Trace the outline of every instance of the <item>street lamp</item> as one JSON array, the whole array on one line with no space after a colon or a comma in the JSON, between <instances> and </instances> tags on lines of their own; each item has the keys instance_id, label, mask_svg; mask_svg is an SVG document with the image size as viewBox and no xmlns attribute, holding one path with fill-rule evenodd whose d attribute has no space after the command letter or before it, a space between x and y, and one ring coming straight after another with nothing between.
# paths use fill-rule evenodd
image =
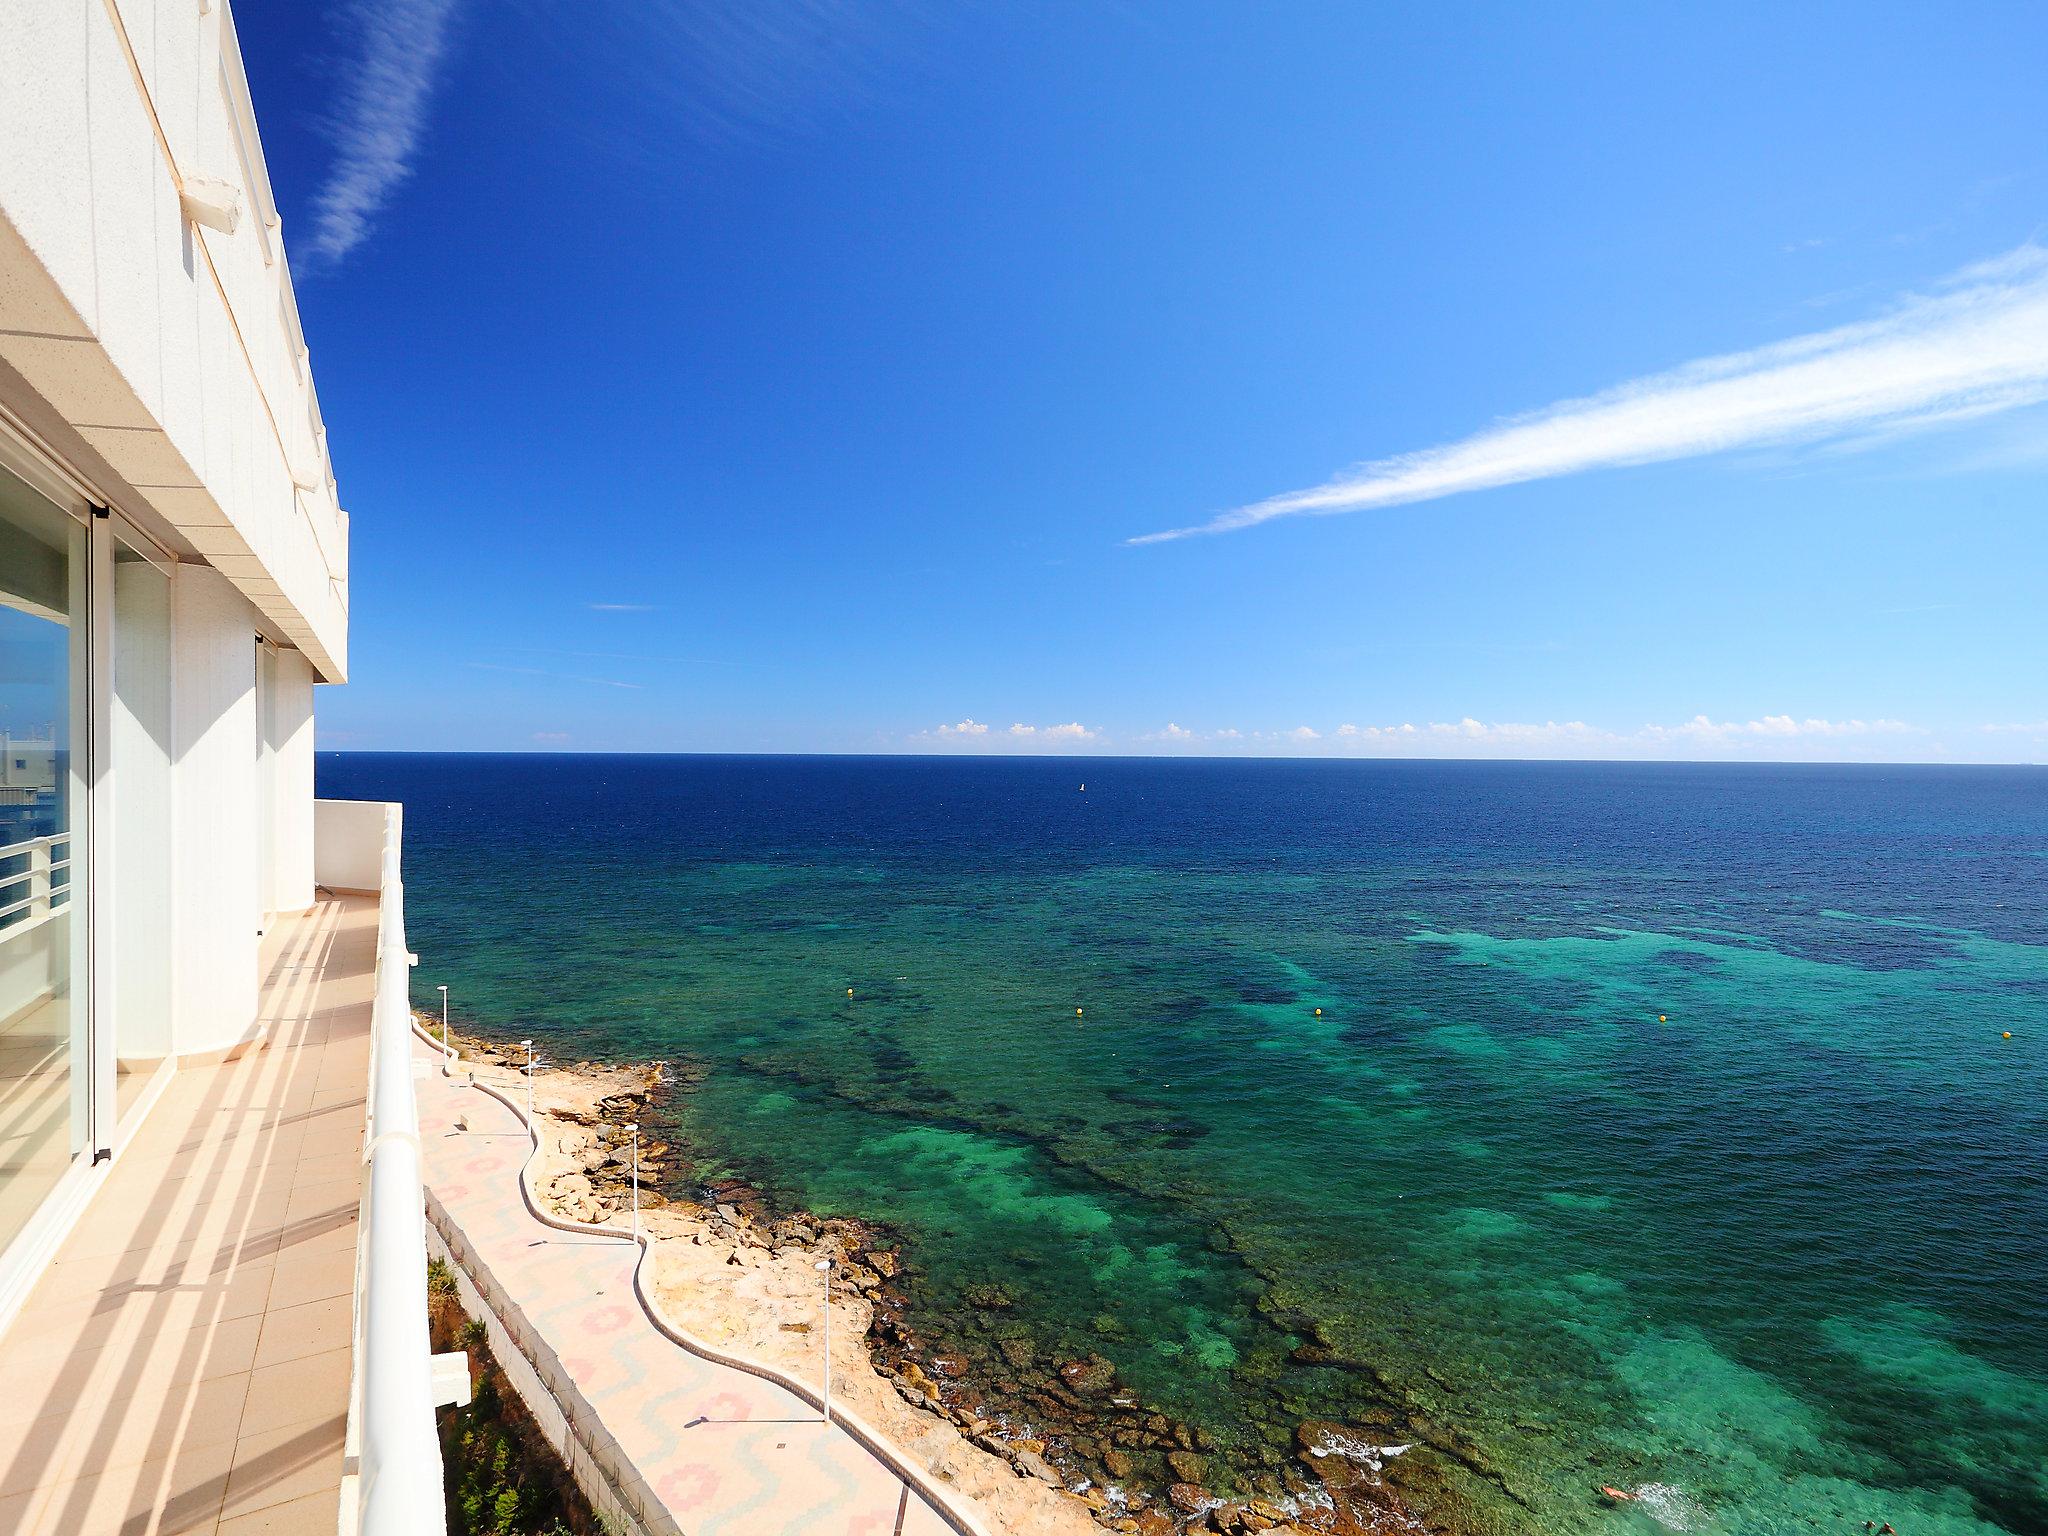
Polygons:
<instances>
[{"instance_id":1,"label":"street lamp","mask_svg":"<svg viewBox=\"0 0 2048 1536\"><path fill-rule=\"evenodd\" d=\"M831 1388L830 1321L830 1282L831 1258L825 1258L816 1262L815 1267L824 1278L824 1367L823 1420L828 1426L831 1420L830 1392Z\"/></svg>"},{"instance_id":2,"label":"street lamp","mask_svg":"<svg viewBox=\"0 0 2048 1536\"><path fill-rule=\"evenodd\" d=\"M526 1053L525 1073L527 1080L527 1105L529 1128L534 1122L534 1092L533 1088L534 1042L531 1038L521 1041Z\"/></svg>"},{"instance_id":3,"label":"street lamp","mask_svg":"<svg viewBox=\"0 0 2048 1536\"><path fill-rule=\"evenodd\" d=\"M631 1175L632 1195L632 1235L636 1242L639 1234L638 1161L638 1133L637 1122L632 1122L626 1127L631 1135L632 1145Z\"/></svg>"},{"instance_id":4,"label":"street lamp","mask_svg":"<svg viewBox=\"0 0 2048 1536\"><path fill-rule=\"evenodd\" d=\"M453 1058L449 1040L449 987L445 984L439 984L438 989L441 995L441 1015L444 1055L444 1071L447 1070L446 1063L451 1063Z\"/></svg>"}]
</instances>

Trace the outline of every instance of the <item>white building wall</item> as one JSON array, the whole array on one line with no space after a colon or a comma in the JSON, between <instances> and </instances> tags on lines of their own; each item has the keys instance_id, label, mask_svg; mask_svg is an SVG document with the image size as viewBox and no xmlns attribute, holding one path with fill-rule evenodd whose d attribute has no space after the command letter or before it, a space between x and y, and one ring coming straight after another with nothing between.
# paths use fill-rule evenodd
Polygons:
<instances>
[{"instance_id":1,"label":"white building wall","mask_svg":"<svg viewBox=\"0 0 2048 1536\"><path fill-rule=\"evenodd\" d=\"M50 990L50 945L78 944L68 975L93 978L92 1049L75 1039L73 1060L97 1059L110 1121L115 1060L140 1073L169 1053L188 1059L231 1051L255 1038L267 915L311 906L317 857L313 789L313 683L345 680L348 520L340 504L228 0L0 0L0 455L41 493L94 529L95 590L119 589L107 559L112 535L169 571L170 665L108 697L122 657L161 663L164 636L107 634L117 603L102 608L91 650L92 729L79 735L73 770L95 777L91 895L78 915L44 925L41 953L17 942L0 967L0 1019L10 1010L8 987ZM33 1238L0 1243L0 1317L83 1205L67 1193ZM65 1178L89 1189L94 1167L82 1157ZM71 718L89 719L84 667ZM280 648L263 650L266 687L258 688L259 634ZM160 1005L142 1019L136 999Z\"/></svg>"},{"instance_id":2,"label":"white building wall","mask_svg":"<svg viewBox=\"0 0 2048 1536\"><path fill-rule=\"evenodd\" d=\"M258 802L258 731L255 623L250 605L220 573L200 566L183 566L174 585L174 764L173 777L174 1042L180 1056L225 1050L250 1038L257 1014L260 930L264 924L258 866L259 829L252 809Z\"/></svg>"},{"instance_id":3,"label":"white building wall","mask_svg":"<svg viewBox=\"0 0 2048 1536\"><path fill-rule=\"evenodd\" d=\"M63 452L72 448L104 497L177 548L215 564L328 682L344 678L347 616L346 519L338 504L276 216L227 0L7 0L0 4L0 359L24 377L36 399L9 404ZM232 234L192 223L180 198L221 183L239 211Z\"/></svg>"},{"instance_id":4,"label":"white building wall","mask_svg":"<svg viewBox=\"0 0 2048 1536\"><path fill-rule=\"evenodd\" d=\"M313 674L310 664L297 652L282 652L277 657L274 693L268 713L272 764L275 780L272 802L275 821L271 845L275 862L271 886L276 912L301 912L314 904L314 771Z\"/></svg>"}]
</instances>

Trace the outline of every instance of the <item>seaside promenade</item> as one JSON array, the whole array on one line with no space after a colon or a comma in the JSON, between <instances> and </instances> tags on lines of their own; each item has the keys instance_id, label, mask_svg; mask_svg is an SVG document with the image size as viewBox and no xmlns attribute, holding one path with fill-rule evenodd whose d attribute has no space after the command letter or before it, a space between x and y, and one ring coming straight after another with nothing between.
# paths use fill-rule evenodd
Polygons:
<instances>
[{"instance_id":1,"label":"seaside promenade","mask_svg":"<svg viewBox=\"0 0 2048 1536\"><path fill-rule=\"evenodd\" d=\"M692 1536L947 1536L961 1529L838 1423L825 1424L816 1406L775 1383L693 1353L661 1332L633 1283L638 1247L625 1237L563 1230L538 1218L522 1195L521 1172L531 1143L519 1113L462 1077L444 1075L441 1053L415 1043L415 1069L426 1180L434 1223L460 1245L467 1303L482 1289L498 1309L509 1311L556 1387L550 1392L575 1443L569 1454L596 1462L647 1531L680 1530ZM505 1332L492 1332L503 1362Z\"/></svg>"}]
</instances>

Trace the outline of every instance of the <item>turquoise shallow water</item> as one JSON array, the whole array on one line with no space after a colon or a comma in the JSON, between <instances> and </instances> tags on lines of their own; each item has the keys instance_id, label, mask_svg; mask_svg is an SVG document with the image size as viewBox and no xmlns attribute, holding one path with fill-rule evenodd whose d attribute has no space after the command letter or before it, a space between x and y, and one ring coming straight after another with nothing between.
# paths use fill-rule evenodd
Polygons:
<instances>
[{"instance_id":1,"label":"turquoise shallow water","mask_svg":"<svg viewBox=\"0 0 2048 1536\"><path fill-rule=\"evenodd\" d=\"M902 1227L920 1315L996 1375L1007 1360L1101 1353L1147 1402L1207 1430L1227 1467L1280 1457L1299 1419L1345 1418L1421 1447L1393 1466L1423 1511L1477 1531L1860 1531L1872 1519L1912 1534L2048 1531L2048 775L2021 770L760 759L345 756L320 759L321 793L406 800L408 912L424 985L450 980L462 1020L573 1054L690 1056L713 1070L676 1108L681 1131L781 1197ZM1597 1483L1649 1490L1637 1507L1606 1507ZM995 1286L1016 1303L994 1314L967 1303Z\"/></svg>"}]
</instances>

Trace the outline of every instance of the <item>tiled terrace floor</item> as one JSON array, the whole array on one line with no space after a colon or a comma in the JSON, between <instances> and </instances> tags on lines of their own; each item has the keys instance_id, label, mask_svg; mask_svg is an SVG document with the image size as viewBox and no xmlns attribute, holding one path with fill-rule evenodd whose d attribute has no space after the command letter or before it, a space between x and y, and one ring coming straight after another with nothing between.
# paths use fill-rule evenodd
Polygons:
<instances>
[{"instance_id":1,"label":"tiled terrace floor","mask_svg":"<svg viewBox=\"0 0 2048 1536\"><path fill-rule=\"evenodd\" d=\"M374 899L327 900L274 933L262 1006L270 1043L232 1063L179 1071L0 1344L0 1536L166 1536L170 1533L332 1533L336 1527L349 1384L352 1293L377 909Z\"/></svg>"}]
</instances>

